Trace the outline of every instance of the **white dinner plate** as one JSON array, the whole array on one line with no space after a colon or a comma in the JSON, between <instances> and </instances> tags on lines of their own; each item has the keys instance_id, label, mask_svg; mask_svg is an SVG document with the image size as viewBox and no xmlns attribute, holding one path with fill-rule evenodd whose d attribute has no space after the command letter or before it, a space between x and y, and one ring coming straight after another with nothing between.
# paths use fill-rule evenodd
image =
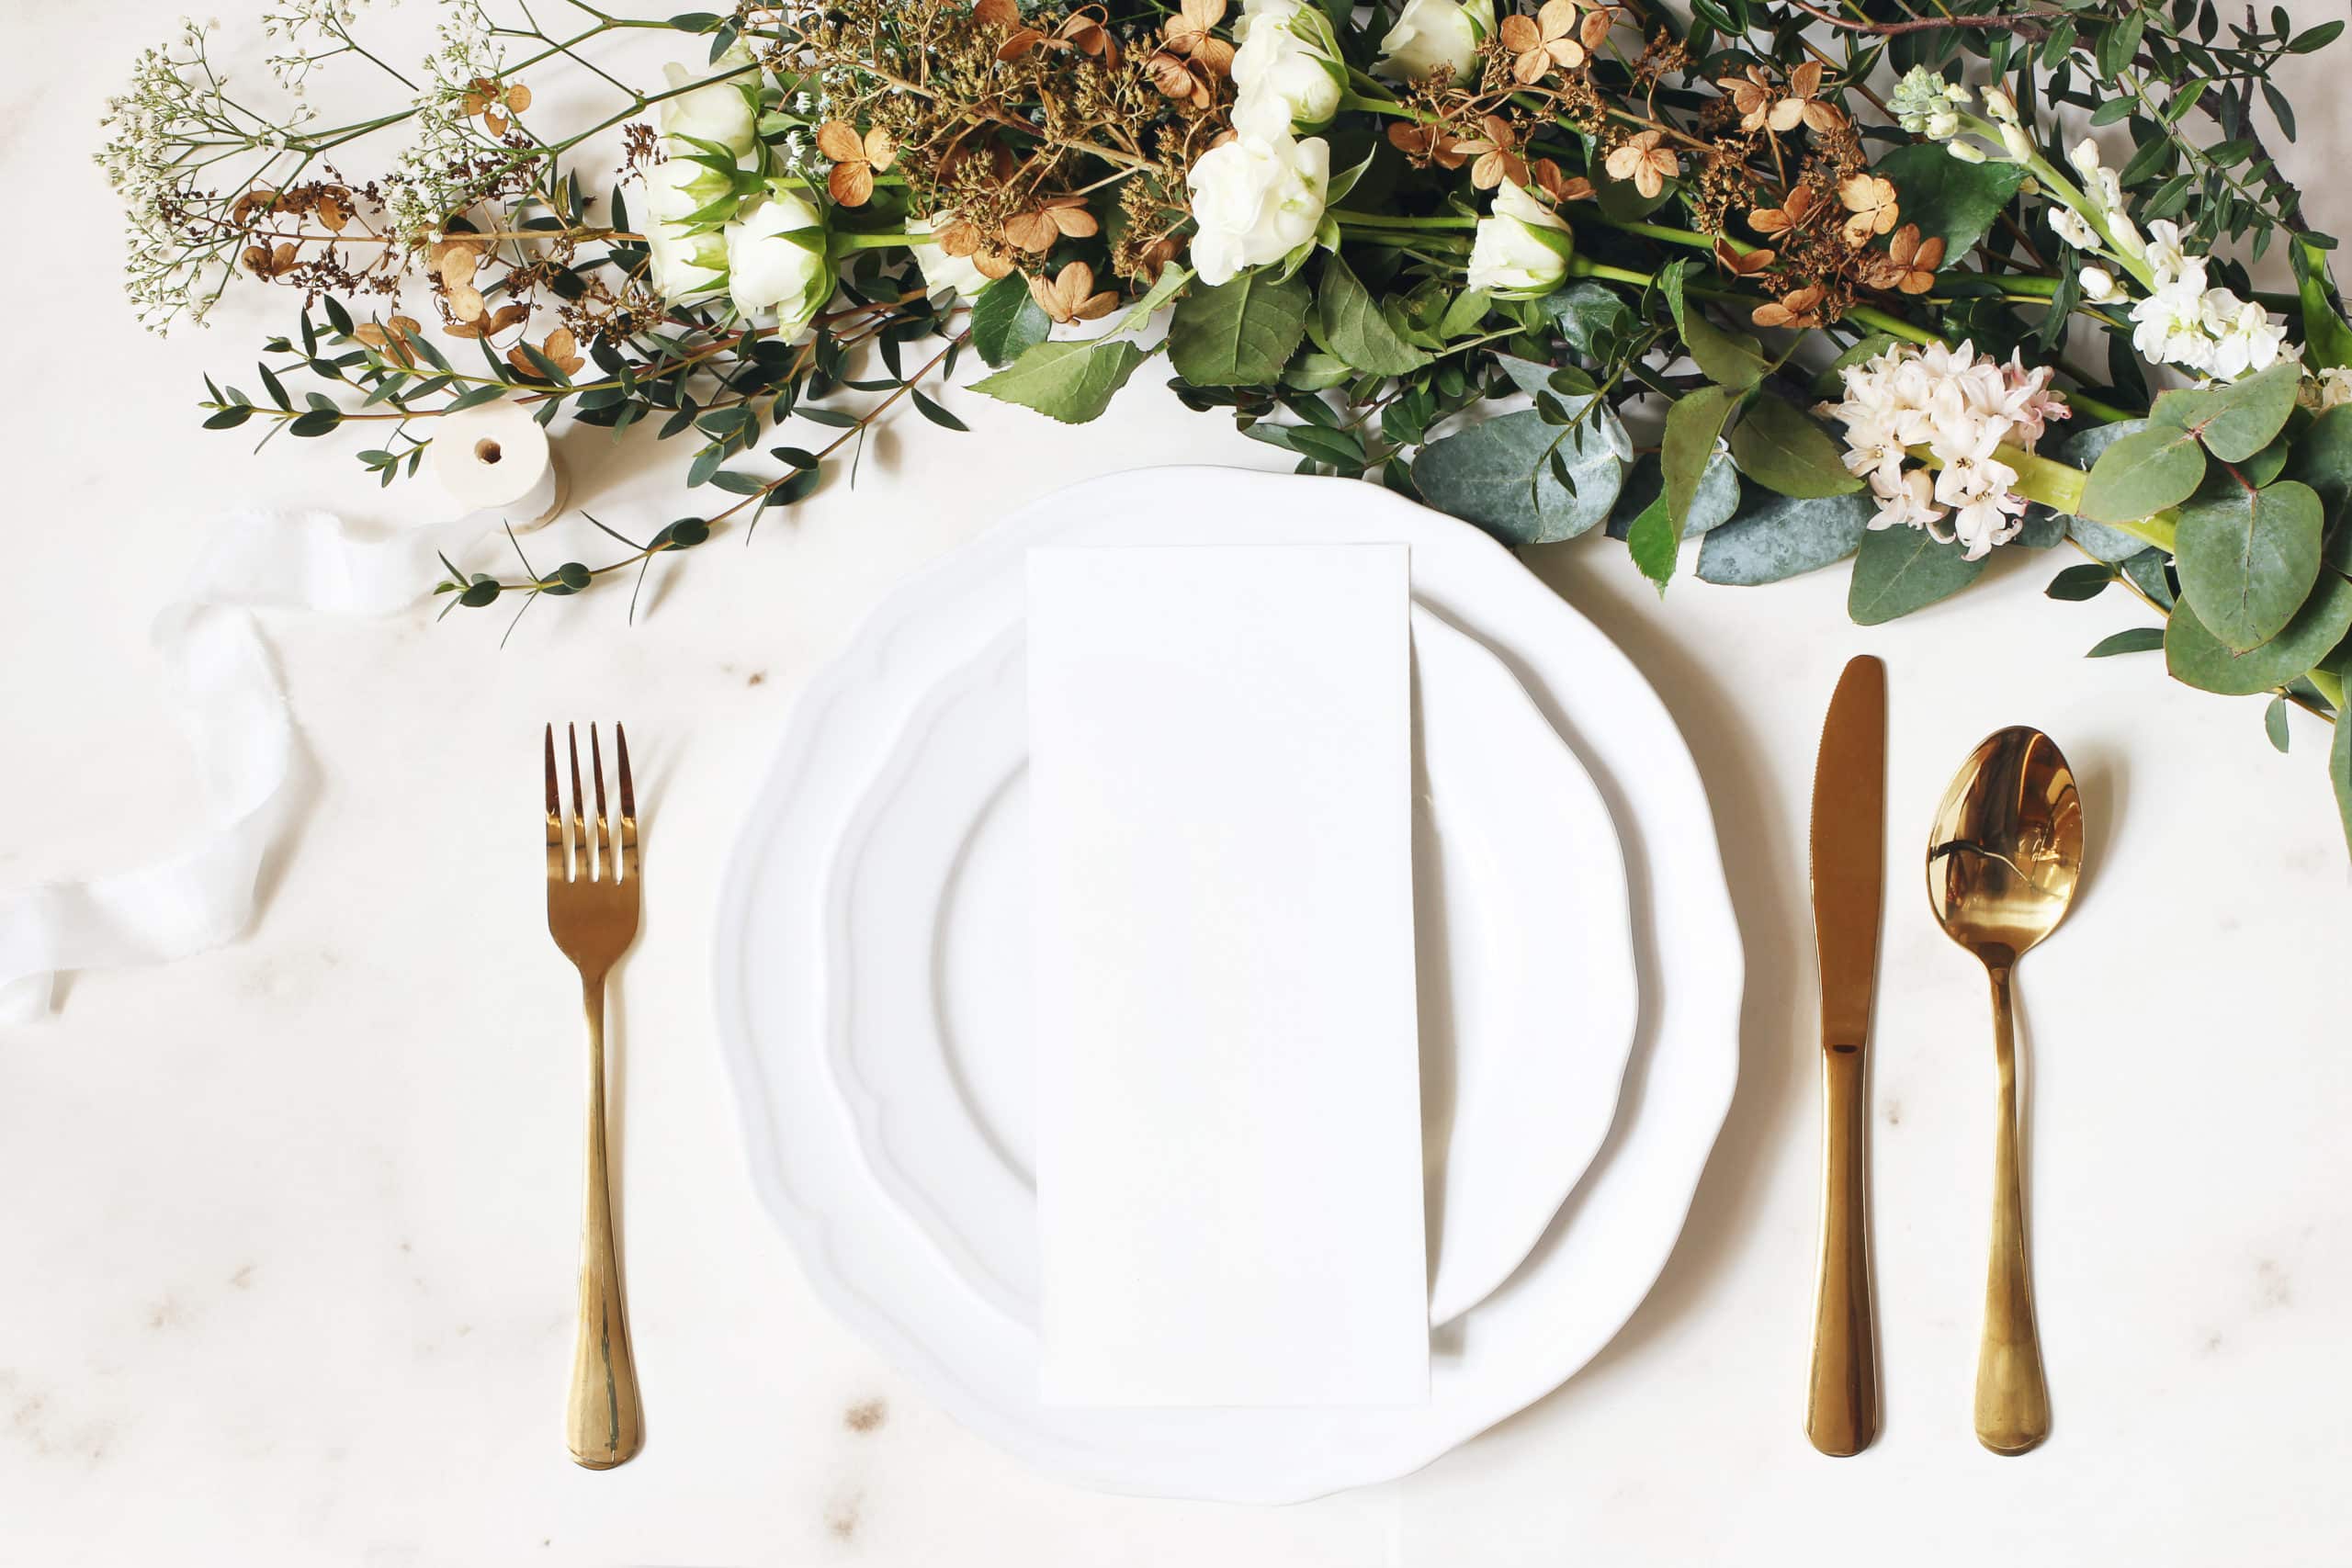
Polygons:
<instances>
[{"instance_id":1,"label":"white dinner plate","mask_svg":"<svg viewBox=\"0 0 2352 1568\"><path fill-rule=\"evenodd\" d=\"M1658 700L1616 648L1484 535L1362 482L1178 468L1111 476L1048 497L897 591L801 697L724 880L716 936L716 1005L757 1188L824 1301L959 1420L1028 1462L1078 1483L1132 1492L1265 1503L1295 1500L1408 1472L1559 1385L1608 1341L1647 1292L1670 1251L1735 1087L1741 970L1739 943L1705 796L1688 752ZM984 653L1020 615L1024 551L1034 544L1360 542L1408 542L1418 599L1494 650L1585 766L1611 810L1625 853L1640 987L1639 1024L1617 1115L1599 1156L1512 1278L1433 1341L1430 1401L1408 1410L1131 1410L1048 1408L1036 1400L1035 1331L982 1303L863 1167L854 1120L835 1092L822 1046L825 871L866 785L924 695Z\"/></svg>"},{"instance_id":2,"label":"white dinner plate","mask_svg":"<svg viewBox=\"0 0 2352 1568\"><path fill-rule=\"evenodd\" d=\"M1448 1323L1503 1282L1540 1236L1607 1134L1632 1042L1637 995L1622 850L1600 793L1498 658L1424 608L1412 618L1416 779L1415 874L1426 1202L1432 1249L1430 1321ZM983 1298L1024 1324L1036 1324L1038 1264L1032 1124L1024 626L1018 620L969 666L944 678L917 706L850 819L831 871L825 931L827 1052L875 1177Z\"/></svg>"}]
</instances>

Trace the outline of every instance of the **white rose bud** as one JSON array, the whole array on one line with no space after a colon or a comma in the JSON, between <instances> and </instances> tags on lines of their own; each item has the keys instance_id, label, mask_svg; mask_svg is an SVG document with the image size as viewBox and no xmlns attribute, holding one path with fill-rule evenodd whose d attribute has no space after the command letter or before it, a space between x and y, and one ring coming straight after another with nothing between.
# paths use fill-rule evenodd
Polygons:
<instances>
[{"instance_id":1,"label":"white rose bud","mask_svg":"<svg viewBox=\"0 0 2352 1568\"><path fill-rule=\"evenodd\" d=\"M1346 73L1328 18L1320 9L1297 0L1250 0L1233 29L1239 42L1230 68L1238 95L1230 121L1241 135L1266 138L1315 130L1329 123L1338 111Z\"/></svg>"},{"instance_id":2,"label":"white rose bud","mask_svg":"<svg viewBox=\"0 0 2352 1568\"><path fill-rule=\"evenodd\" d=\"M992 281L967 256L949 255L931 236L950 219L945 213L923 218L910 218L903 226L910 238L910 247L928 291L949 289L969 301Z\"/></svg>"},{"instance_id":3,"label":"white rose bud","mask_svg":"<svg viewBox=\"0 0 2352 1568\"><path fill-rule=\"evenodd\" d=\"M827 255L821 218L812 205L787 188L777 187L725 230L729 293L738 310L746 315L775 310L780 336L790 337L805 325L831 293L835 276Z\"/></svg>"},{"instance_id":4,"label":"white rose bud","mask_svg":"<svg viewBox=\"0 0 2352 1568\"><path fill-rule=\"evenodd\" d=\"M660 129L666 136L692 138L727 147L739 157L752 151L756 143L756 117L753 101L760 76L748 69L741 73L662 100L658 107ZM664 65L665 77L673 90L695 79L696 74L674 62ZM712 67L752 64L749 53L729 52Z\"/></svg>"},{"instance_id":5,"label":"white rose bud","mask_svg":"<svg viewBox=\"0 0 2352 1568\"><path fill-rule=\"evenodd\" d=\"M1497 29L1493 0L1409 0L1381 43L1382 55L1374 69L1382 76L1414 81L1425 80L1442 68L1451 71L1453 81L1466 81L1476 62L1477 45Z\"/></svg>"},{"instance_id":6,"label":"white rose bud","mask_svg":"<svg viewBox=\"0 0 2352 1568\"><path fill-rule=\"evenodd\" d=\"M1492 214L1478 220L1467 269L1467 285L1510 296L1547 292L1563 279L1574 244L1568 225L1551 209L1517 184L1505 179L1496 191Z\"/></svg>"},{"instance_id":7,"label":"white rose bud","mask_svg":"<svg viewBox=\"0 0 2352 1568\"><path fill-rule=\"evenodd\" d=\"M2121 291L2112 275L2103 267L2089 265L2080 269L2077 278L2080 293L2086 301L2096 304L2113 302L2120 297Z\"/></svg>"},{"instance_id":8,"label":"white rose bud","mask_svg":"<svg viewBox=\"0 0 2352 1568\"><path fill-rule=\"evenodd\" d=\"M1244 134L1202 154L1186 176L1198 231L1189 247L1193 267L1203 281L1212 286L1224 283L1246 268L1279 261L1312 240L1323 217L1329 185L1329 145L1320 139L1266 138Z\"/></svg>"},{"instance_id":9,"label":"white rose bud","mask_svg":"<svg viewBox=\"0 0 2352 1568\"><path fill-rule=\"evenodd\" d=\"M646 210L654 220L647 230L651 282L664 299L675 301L717 286L726 266L724 242L717 231L689 232L683 220L724 195L728 187L724 177L684 158L673 158L652 168L646 175Z\"/></svg>"}]
</instances>

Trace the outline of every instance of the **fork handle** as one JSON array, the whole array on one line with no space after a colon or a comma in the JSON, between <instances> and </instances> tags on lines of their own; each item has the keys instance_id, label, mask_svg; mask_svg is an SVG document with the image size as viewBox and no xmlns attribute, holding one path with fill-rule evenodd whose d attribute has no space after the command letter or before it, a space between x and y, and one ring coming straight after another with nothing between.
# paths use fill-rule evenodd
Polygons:
<instances>
[{"instance_id":1,"label":"fork handle","mask_svg":"<svg viewBox=\"0 0 2352 1568\"><path fill-rule=\"evenodd\" d=\"M594 1469L610 1469L636 1456L642 1445L642 1418L613 1227L608 1188L604 1023L605 985L600 976L583 981L583 998L590 1052L590 1088L586 1134L586 1181L577 1330L566 1427L571 1455L579 1465Z\"/></svg>"},{"instance_id":2,"label":"fork handle","mask_svg":"<svg viewBox=\"0 0 2352 1568\"><path fill-rule=\"evenodd\" d=\"M1807 1436L1824 1454L1844 1458L1860 1452L1875 1438L1879 1419L1874 1325L1868 1250L1865 1148L1867 1111L1864 1091L1864 1054L1860 1048L1824 1049L1824 1184L1821 1206L1817 1291L1806 1422Z\"/></svg>"}]
</instances>

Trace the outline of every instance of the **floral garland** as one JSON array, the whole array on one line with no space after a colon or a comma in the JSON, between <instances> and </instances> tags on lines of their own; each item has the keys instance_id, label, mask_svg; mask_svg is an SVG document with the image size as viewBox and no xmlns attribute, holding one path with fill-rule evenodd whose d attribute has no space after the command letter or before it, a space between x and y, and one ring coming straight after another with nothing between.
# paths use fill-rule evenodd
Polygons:
<instances>
[{"instance_id":1,"label":"floral garland","mask_svg":"<svg viewBox=\"0 0 2352 1568\"><path fill-rule=\"evenodd\" d=\"M416 471L438 418L503 398L541 418L687 439L686 495L715 498L602 562L448 576L451 606L574 595L809 495L894 406L961 430L940 393L967 352L990 369L971 389L1076 423L1163 356L1177 394L1319 472L1371 478L1524 546L1606 532L1662 591L1692 551L1702 580L1754 584L1852 558L1849 613L1875 624L1962 592L1997 549L2073 548L2052 597L2132 592L2156 620L2090 651L2162 650L2171 676L2221 694L2264 696L2266 730L2284 749L2290 705L2334 723L2352 663L2352 342L2318 234L2264 140L2295 134L2273 67L2333 42L2344 24L2222 23L2211 0L2070 0L2058 4L1691 0L1688 21L1645 0L802 0L646 20L555 0L573 26L551 29L504 0L440 0L438 41L419 73L396 71L361 39L362 0L266 0L277 107L232 91L197 28L141 57L98 155L128 209L130 299L152 327L202 321L233 280L274 283L301 297L297 329L266 343L258 394L208 380L207 424L307 437L371 430L360 459L384 482ZM697 39L701 62L633 86L591 57L601 40L637 29ZM345 61L379 67L401 87L383 113L331 126L308 98L314 77ZM548 125L531 82L558 71L610 90L610 112ZM2335 725L2329 774L2352 833L2352 725ZM2292 290L2257 289L2245 263L2284 254ZM401 144L371 177L343 167L375 138ZM618 145L619 180L592 191L583 161Z\"/></svg>"}]
</instances>

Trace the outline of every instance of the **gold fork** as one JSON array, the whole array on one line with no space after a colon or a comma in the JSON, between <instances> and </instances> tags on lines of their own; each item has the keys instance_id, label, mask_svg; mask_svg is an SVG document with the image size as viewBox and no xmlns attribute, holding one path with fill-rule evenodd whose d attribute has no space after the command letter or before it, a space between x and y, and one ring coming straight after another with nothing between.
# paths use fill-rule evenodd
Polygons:
<instances>
[{"instance_id":1,"label":"gold fork","mask_svg":"<svg viewBox=\"0 0 2352 1568\"><path fill-rule=\"evenodd\" d=\"M560 809L552 725L545 737L546 830L548 926L557 946L580 970L590 1055L586 1188L575 1351L566 1424L568 1444L575 1462L593 1469L612 1468L632 1458L642 1446L642 1421L608 1194L605 1112L604 1016L606 976L636 936L640 913L638 828L625 730L616 725L620 813L616 843L609 826L601 752L596 728L591 734L595 812L592 824L583 813L575 727L567 725L571 785L570 856L567 863L565 819Z\"/></svg>"}]
</instances>

